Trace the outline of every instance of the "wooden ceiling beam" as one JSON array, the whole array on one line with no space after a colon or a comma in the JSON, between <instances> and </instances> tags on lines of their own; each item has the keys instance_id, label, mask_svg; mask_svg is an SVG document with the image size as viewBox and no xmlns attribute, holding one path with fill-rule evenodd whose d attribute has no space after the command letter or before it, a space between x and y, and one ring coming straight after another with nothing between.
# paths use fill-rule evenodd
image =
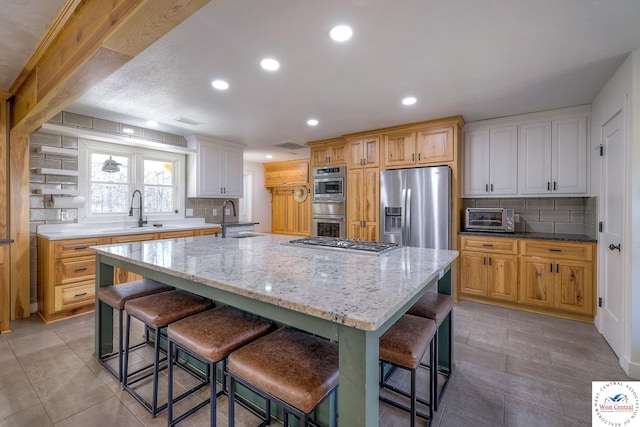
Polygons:
<instances>
[{"instance_id":1,"label":"wooden ceiling beam","mask_svg":"<svg viewBox=\"0 0 640 427\"><path fill-rule=\"evenodd\" d=\"M14 102L11 117L11 131L28 133L36 129L43 123L72 103L85 92L119 68L186 19L211 0L69 0L62 11L62 18L56 19L57 28L50 28L41 46L36 50L12 87Z\"/></svg>"}]
</instances>

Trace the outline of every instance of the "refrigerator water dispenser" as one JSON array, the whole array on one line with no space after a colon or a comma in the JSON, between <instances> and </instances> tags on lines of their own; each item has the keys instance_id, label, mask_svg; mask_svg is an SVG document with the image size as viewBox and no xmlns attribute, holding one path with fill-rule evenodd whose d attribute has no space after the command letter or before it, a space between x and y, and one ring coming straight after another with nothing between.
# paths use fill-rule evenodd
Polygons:
<instances>
[{"instance_id":1,"label":"refrigerator water dispenser","mask_svg":"<svg viewBox=\"0 0 640 427\"><path fill-rule=\"evenodd\" d=\"M402 231L402 207L385 207L384 210L385 214L384 223L384 233L396 233L400 234Z\"/></svg>"}]
</instances>

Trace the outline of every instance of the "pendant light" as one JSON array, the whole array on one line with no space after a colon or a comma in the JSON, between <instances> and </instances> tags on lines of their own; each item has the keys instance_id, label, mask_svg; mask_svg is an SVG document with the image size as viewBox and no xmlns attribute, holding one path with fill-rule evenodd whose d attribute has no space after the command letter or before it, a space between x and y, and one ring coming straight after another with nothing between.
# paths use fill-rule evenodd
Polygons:
<instances>
[{"instance_id":1,"label":"pendant light","mask_svg":"<svg viewBox=\"0 0 640 427\"><path fill-rule=\"evenodd\" d=\"M120 170L119 166L122 165L111 158L113 157L111 156L106 160L105 161L102 167L102 171L108 173L112 173L119 172Z\"/></svg>"}]
</instances>

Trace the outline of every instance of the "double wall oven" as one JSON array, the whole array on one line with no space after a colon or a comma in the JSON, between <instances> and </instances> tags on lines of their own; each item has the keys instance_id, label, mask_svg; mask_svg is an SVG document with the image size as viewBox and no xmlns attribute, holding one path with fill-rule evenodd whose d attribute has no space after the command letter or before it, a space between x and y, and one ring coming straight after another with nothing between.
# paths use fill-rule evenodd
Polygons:
<instances>
[{"instance_id":1,"label":"double wall oven","mask_svg":"<svg viewBox=\"0 0 640 427\"><path fill-rule=\"evenodd\" d=\"M341 237L346 237L346 200L345 196L346 186L346 166L334 166L332 167L316 168L312 169L312 180L313 184L312 197L312 236Z\"/></svg>"}]
</instances>

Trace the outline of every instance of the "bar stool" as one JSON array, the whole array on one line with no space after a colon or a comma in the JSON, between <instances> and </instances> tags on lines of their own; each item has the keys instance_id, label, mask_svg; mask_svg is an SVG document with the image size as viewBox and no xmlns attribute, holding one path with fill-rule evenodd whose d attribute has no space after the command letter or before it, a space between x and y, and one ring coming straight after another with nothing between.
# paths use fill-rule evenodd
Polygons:
<instances>
[{"instance_id":1,"label":"bar stool","mask_svg":"<svg viewBox=\"0 0 640 427\"><path fill-rule=\"evenodd\" d=\"M167 405L166 403L158 407L157 401L158 395L158 382L159 366L161 362L160 357L160 345L161 337L160 330L171 323L197 313L204 311L212 305L212 301L186 292L175 290L142 297L127 301L125 305L127 317L123 371L123 389L127 391L155 417L159 411L163 410ZM130 374L128 372L130 328L132 316L143 323L146 327L153 328L155 340L154 351L154 362ZM148 402L136 391L131 388L132 385L146 378L153 375L153 382L152 403ZM129 377L149 369L153 366L153 371L131 381Z\"/></svg>"},{"instance_id":2,"label":"bar stool","mask_svg":"<svg viewBox=\"0 0 640 427\"><path fill-rule=\"evenodd\" d=\"M338 344L288 327L284 327L253 342L230 354L228 358L229 402L229 426L235 426L234 411L236 382L253 391L265 399L267 410L261 427L270 423L270 401L274 400L284 408L284 427L288 427L289 413L300 419L300 425L305 427L310 424L309 416L315 409L338 385L339 368Z\"/></svg>"},{"instance_id":3,"label":"bar stool","mask_svg":"<svg viewBox=\"0 0 640 427\"><path fill-rule=\"evenodd\" d=\"M435 361L434 347L433 343L437 328L435 321L421 317L405 314L382 335L379 340L379 357L381 361L381 375L380 386L393 391L410 399L410 408L384 396L380 395L380 400L410 413L411 419L410 423L411 427L415 426L417 416L426 420L430 423L433 418L434 402L433 380ZM386 383L383 376L384 362L410 371L410 393ZM426 351L428 346L430 350L429 387L429 400L426 401L417 397L417 369L421 366L420 362ZM427 405L429 409L429 415L417 411L417 402Z\"/></svg>"},{"instance_id":4,"label":"bar stool","mask_svg":"<svg viewBox=\"0 0 640 427\"><path fill-rule=\"evenodd\" d=\"M434 339L435 357L436 363L438 363L438 355L439 351L438 344L438 331L445 320L449 317L448 327L449 339L448 353L449 351L448 365L443 369L438 368L438 370L434 377L434 389L437 396L434 406L434 410L437 411L441 397L447 387L452 369L452 343L453 339L452 332L452 318L451 314L454 303L453 299L450 295L428 292L406 312L409 314L434 320L438 328ZM439 377L438 373L442 373L445 378L442 388L438 393L438 387Z\"/></svg>"},{"instance_id":5,"label":"bar stool","mask_svg":"<svg viewBox=\"0 0 640 427\"><path fill-rule=\"evenodd\" d=\"M103 329L102 321L103 303L111 308L118 310L119 325L118 328L119 333L118 337L118 351L103 355L103 344L101 339L98 341L98 361L121 382L122 380L122 374L123 332L123 318L124 306L126 302L132 299L140 297L173 290L174 288L147 278L143 279L107 287L102 287L98 289L97 297L102 304L98 304L98 333L101 338ZM107 362L115 357L118 359L118 366L117 371ZM148 342L144 342L133 346L133 349Z\"/></svg>"},{"instance_id":6,"label":"bar stool","mask_svg":"<svg viewBox=\"0 0 640 427\"><path fill-rule=\"evenodd\" d=\"M196 314L170 324L167 329L168 341L168 353L169 357L168 368L169 387L168 392L168 426L172 427L211 402L210 421L210 426L216 427L216 398L226 390L225 383L226 358L231 352L269 332L273 324L269 321L227 306L223 306ZM173 364L178 350L182 350L191 356L207 364L209 373L208 379L210 386L210 397L177 418L173 419ZM223 360L222 375L223 391L216 392L217 363ZM185 397L194 391L189 390L179 397Z\"/></svg>"}]
</instances>

